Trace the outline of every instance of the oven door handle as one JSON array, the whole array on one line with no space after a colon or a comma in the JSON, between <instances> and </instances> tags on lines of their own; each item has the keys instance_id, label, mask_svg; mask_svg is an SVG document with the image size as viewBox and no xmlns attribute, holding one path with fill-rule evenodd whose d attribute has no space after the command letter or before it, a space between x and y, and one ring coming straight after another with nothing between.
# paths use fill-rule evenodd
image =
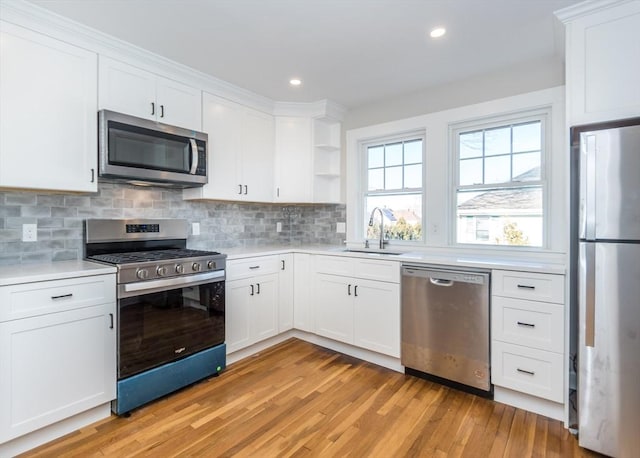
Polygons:
<instances>
[{"instance_id":1,"label":"oven door handle","mask_svg":"<svg viewBox=\"0 0 640 458\"><path fill-rule=\"evenodd\" d=\"M166 289L170 287L182 287L197 284L211 280L224 280L225 274L225 270L218 270L216 271L208 272L181 277L155 280L141 282L131 283L123 285L125 293L129 293L141 291L154 290L161 288Z\"/></svg>"}]
</instances>

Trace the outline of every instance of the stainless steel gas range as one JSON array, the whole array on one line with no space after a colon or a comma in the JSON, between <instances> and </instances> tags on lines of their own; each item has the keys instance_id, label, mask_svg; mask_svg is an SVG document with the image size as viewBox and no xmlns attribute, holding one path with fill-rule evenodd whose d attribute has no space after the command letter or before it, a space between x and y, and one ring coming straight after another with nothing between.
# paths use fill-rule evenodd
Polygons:
<instances>
[{"instance_id":1,"label":"stainless steel gas range","mask_svg":"<svg viewBox=\"0 0 640 458\"><path fill-rule=\"evenodd\" d=\"M137 220L91 219L85 223L85 257L89 260L115 265L117 269L117 291L118 311L116 320L118 339L118 367L117 398L112 404L112 410L119 415L201 379L219 373L226 365L225 328L225 273L226 255L220 253L187 249L188 224L186 220L168 219Z\"/></svg>"}]
</instances>

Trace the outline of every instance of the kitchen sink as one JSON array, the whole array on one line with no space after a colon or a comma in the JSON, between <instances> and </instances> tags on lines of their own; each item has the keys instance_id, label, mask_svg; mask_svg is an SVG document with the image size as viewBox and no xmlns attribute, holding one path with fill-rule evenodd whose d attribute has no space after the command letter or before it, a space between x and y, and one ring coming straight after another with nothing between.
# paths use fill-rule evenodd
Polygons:
<instances>
[{"instance_id":1,"label":"kitchen sink","mask_svg":"<svg viewBox=\"0 0 640 458\"><path fill-rule=\"evenodd\" d=\"M343 250L343 252L361 253L365 254L384 255L399 255L403 253L397 252L392 252L384 250L368 249L348 249L348 248Z\"/></svg>"}]
</instances>

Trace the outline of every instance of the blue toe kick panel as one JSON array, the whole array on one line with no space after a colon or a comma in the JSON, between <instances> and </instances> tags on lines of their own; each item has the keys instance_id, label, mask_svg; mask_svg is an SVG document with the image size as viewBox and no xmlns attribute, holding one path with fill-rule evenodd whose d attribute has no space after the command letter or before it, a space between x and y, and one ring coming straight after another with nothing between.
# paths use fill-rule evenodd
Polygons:
<instances>
[{"instance_id":1,"label":"blue toe kick panel","mask_svg":"<svg viewBox=\"0 0 640 458\"><path fill-rule=\"evenodd\" d=\"M149 402L204 378L218 373L226 368L226 344L219 345L187 357L127 378L117 382L117 399L112 402L112 411L120 415Z\"/></svg>"}]
</instances>

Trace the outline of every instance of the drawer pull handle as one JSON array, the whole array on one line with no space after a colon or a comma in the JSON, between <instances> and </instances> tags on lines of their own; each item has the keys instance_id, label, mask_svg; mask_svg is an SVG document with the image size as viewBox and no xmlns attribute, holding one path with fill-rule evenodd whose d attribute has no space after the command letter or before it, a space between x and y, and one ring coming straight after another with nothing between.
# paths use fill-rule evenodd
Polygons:
<instances>
[{"instance_id":1,"label":"drawer pull handle","mask_svg":"<svg viewBox=\"0 0 640 458\"><path fill-rule=\"evenodd\" d=\"M66 298L70 298L74 295L71 293L67 294L54 296L51 296L51 299L54 300L62 299Z\"/></svg>"},{"instance_id":2,"label":"drawer pull handle","mask_svg":"<svg viewBox=\"0 0 640 458\"><path fill-rule=\"evenodd\" d=\"M517 325L527 327L534 328L535 326L535 324L522 322L518 321L517 320Z\"/></svg>"},{"instance_id":3,"label":"drawer pull handle","mask_svg":"<svg viewBox=\"0 0 640 458\"><path fill-rule=\"evenodd\" d=\"M517 287L517 288L521 289L534 290L535 288L535 286L525 285L518 284Z\"/></svg>"},{"instance_id":4,"label":"drawer pull handle","mask_svg":"<svg viewBox=\"0 0 640 458\"><path fill-rule=\"evenodd\" d=\"M522 369L518 368L517 367L517 371L521 373L528 374L526 375L534 376L535 374L535 372Z\"/></svg>"},{"instance_id":5,"label":"drawer pull handle","mask_svg":"<svg viewBox=\"0 0 640 458\"><path fill-rule=\"evenodd\" d=\"M249 269L252 270L258 269L261 267L258 265L256 266L250 266Z\"/></svg>"}]
</instances>

